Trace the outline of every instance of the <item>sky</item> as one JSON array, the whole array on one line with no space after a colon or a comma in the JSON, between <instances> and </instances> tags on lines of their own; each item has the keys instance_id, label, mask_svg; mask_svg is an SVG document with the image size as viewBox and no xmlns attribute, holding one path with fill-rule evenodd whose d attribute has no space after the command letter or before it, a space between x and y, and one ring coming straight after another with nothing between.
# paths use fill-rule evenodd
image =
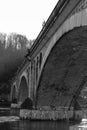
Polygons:
<instances>
[{"instance_id":1,"label":"sky","mask_svg":"<svg viewBox=\"0 0 87 130\"><path fill-rule=\"evenodd\" d=\"M0 32L6 33L9 34L9 33L14 32L24 35L29 39L35 39L38 35L41 30L43 21L45 20L46 21L54 8L58 1L59 0L0 0Z\"/></svg>"}]
</instances>

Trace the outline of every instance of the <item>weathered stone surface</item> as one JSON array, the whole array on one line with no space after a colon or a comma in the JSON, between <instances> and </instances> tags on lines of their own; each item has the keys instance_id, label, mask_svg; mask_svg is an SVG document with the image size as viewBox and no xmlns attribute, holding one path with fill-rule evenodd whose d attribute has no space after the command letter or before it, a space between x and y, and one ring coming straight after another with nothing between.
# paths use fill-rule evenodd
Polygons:
<instances>
[{"instance_id":1,"label":"weathered stone surface","mask_svg":"<svg viewBox=\"0 0 87 130\"><path fill-rule=\"evenodd\" d=\"M38 89L37 96L37 105L40 106L51 106L51 105L56 107L57 106L69 106L71 101L74 94L78 89L82 82L84 78L87 74L87 27L79 27L81 28L76 28L63 36L56 44L52 50L50 54L44 67L44 68L41 79ZM85 85L85 82L84 83Z\"/></svg>"},{"instance_id":2,"label":"weathered stone surface","mask_svg":"<svg viewBox=\"0 0 87 130\"><path fill-rule=\"evenodd\" d=\"M56 111L50 110L52 111L47 110L49 111L39 110L27 110L24 109L20 110L20 118L23 119L39 120L63 120L67 119L65 120L70 119L73 117L73 111L72 110L68 111L61 111L63 110Z\"/></svg>"}]
</instances>

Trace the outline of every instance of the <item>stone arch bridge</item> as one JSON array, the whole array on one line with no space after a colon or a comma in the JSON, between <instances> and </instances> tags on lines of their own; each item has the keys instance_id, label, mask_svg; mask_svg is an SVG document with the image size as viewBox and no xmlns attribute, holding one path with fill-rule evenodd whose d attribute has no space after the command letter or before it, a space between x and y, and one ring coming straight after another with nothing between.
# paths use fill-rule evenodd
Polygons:
<instances>
[{"instance_id":1,"label":"stone arch bridge","mask_svg":"<svg viewBox=\"0 0 87 130\"><path fill-rule=\"evenodd\" d=\"M31 48L28 54L27 54L23 63L19 69L16 75L13 79L12 81L11 92L11 100L12 102L15 98L17 101L17 103L23 103L26 98L28 97L32 100L33 104L33 106L40 107L46 106L55 107L59 107L63 106L65 107L69 107L73 105L74 98L83 97L84 99L84 94L82 93L86 93L87 80L86 75L87 77L87 0L59 0L59 1L52 12L47 21L43 27L37 38Z\"/></svg>"}]
</instances>

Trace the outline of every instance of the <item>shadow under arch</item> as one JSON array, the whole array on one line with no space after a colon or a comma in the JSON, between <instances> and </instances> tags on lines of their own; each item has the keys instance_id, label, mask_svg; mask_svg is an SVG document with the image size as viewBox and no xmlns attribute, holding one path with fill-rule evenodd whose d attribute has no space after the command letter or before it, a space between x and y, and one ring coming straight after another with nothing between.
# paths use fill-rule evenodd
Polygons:
<instances>
[{"instance_id":1,"label":"shadow under arch","mask_svg":"<svg viewBox=\"0 0 87 130\"><path fill-rule=\"evenodd\" d=\"M12 103L17 103L17 90L16 85L13 85L12 96Z\"/></svg>"},{"instance_id":2,"label":"shadow under arch","mask_svg":"<svg viewBox=\"0 0 87 130\"><path fill-rule=\"evenodd\" d=\"M44 55L42 63L40 72L37 84L37 90L36 99L38 96L38 91L40 86L40 82L42 78L44 69L45 66L50 54L52 51L55 45L59 40L60 42L60 40L63 36L71 31L76 28L83 27L87 26L87 9L86 9L82 10L82 11L77 13L73 15L64 22L63 24L54 35L51 39L51 42L46 51L45 55ZM37 98L36 100L36 106L37 104Z\"/></svg>"},{"instance_id":3,"label":"shadow under arch","mask_svg":"<svg viewBox=\"0 0 87 130\"><path fill-rule=\"evenodd\" d=\"M71 106L74 106L74 109L77 110L83 108L87 108L87 74L85 77L84 75L80 85L79 86L75 93L73 94L72 99L70 103L69 108L69 110ZM79 105L81 107L78 107L78 103Z\"/></svg>"},{"instance_id":4,"label":"shadow under arch","mask_svg":"<svg viewBox=\"0 0 87 130\"><path fill-rule=\"evenodd\" d=\"M87 60L87 43L86 45L87 37L86 35L87 31L87 26L82 26L84 27L79 27L75 28L67 33L66 33L57 41L55 45L52 49L49 55L46 60L40 79L37 90L37 105L48 106L62 106L69 107L72 100L73 94L78 91L79 86L83 87L81 84L81 83L86 75L87 75L87 66L86 68Z\"/></svg>"},{"instance_id":5,"label":"shadow under arch","mask_svg":"<svg viewBox=\"0 0 87 130\"><path fill-rule=\"evenodd\" d=\"M23 103L24 101L28 96L28 86L25 76L22 76L21 79L18 92L18 102L19 102Z\"/></svg>"}]
</instances>

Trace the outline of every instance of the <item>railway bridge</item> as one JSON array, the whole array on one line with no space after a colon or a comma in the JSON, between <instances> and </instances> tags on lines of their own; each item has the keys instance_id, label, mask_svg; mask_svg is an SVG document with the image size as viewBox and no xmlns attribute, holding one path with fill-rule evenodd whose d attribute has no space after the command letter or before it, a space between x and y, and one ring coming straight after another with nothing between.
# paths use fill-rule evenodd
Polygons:
<instances>
[{"instance_id":1,"label":"railway bridge","mask_svg":"<svg viewBox=\"0 0 87 130\"><path fill-rule=\"evenodd\" d=\"M29 52L25 57L25 59L23 63L19 69L16 75L12 81L11 90L11 100L12 102L15 98L16 99L18 104L20 104L24 102L27 97L31 99L33 106L40 107L46 106L55 107L59 107L63 106L65 107L69 107L73 105L73 101L79 97L80 97L79 100L87 98L86 95L87 77L86 79L87 73L87 0L59 0L45 24L42 29L31 48L30 48Z\"/></svg>"}]
</instances>

